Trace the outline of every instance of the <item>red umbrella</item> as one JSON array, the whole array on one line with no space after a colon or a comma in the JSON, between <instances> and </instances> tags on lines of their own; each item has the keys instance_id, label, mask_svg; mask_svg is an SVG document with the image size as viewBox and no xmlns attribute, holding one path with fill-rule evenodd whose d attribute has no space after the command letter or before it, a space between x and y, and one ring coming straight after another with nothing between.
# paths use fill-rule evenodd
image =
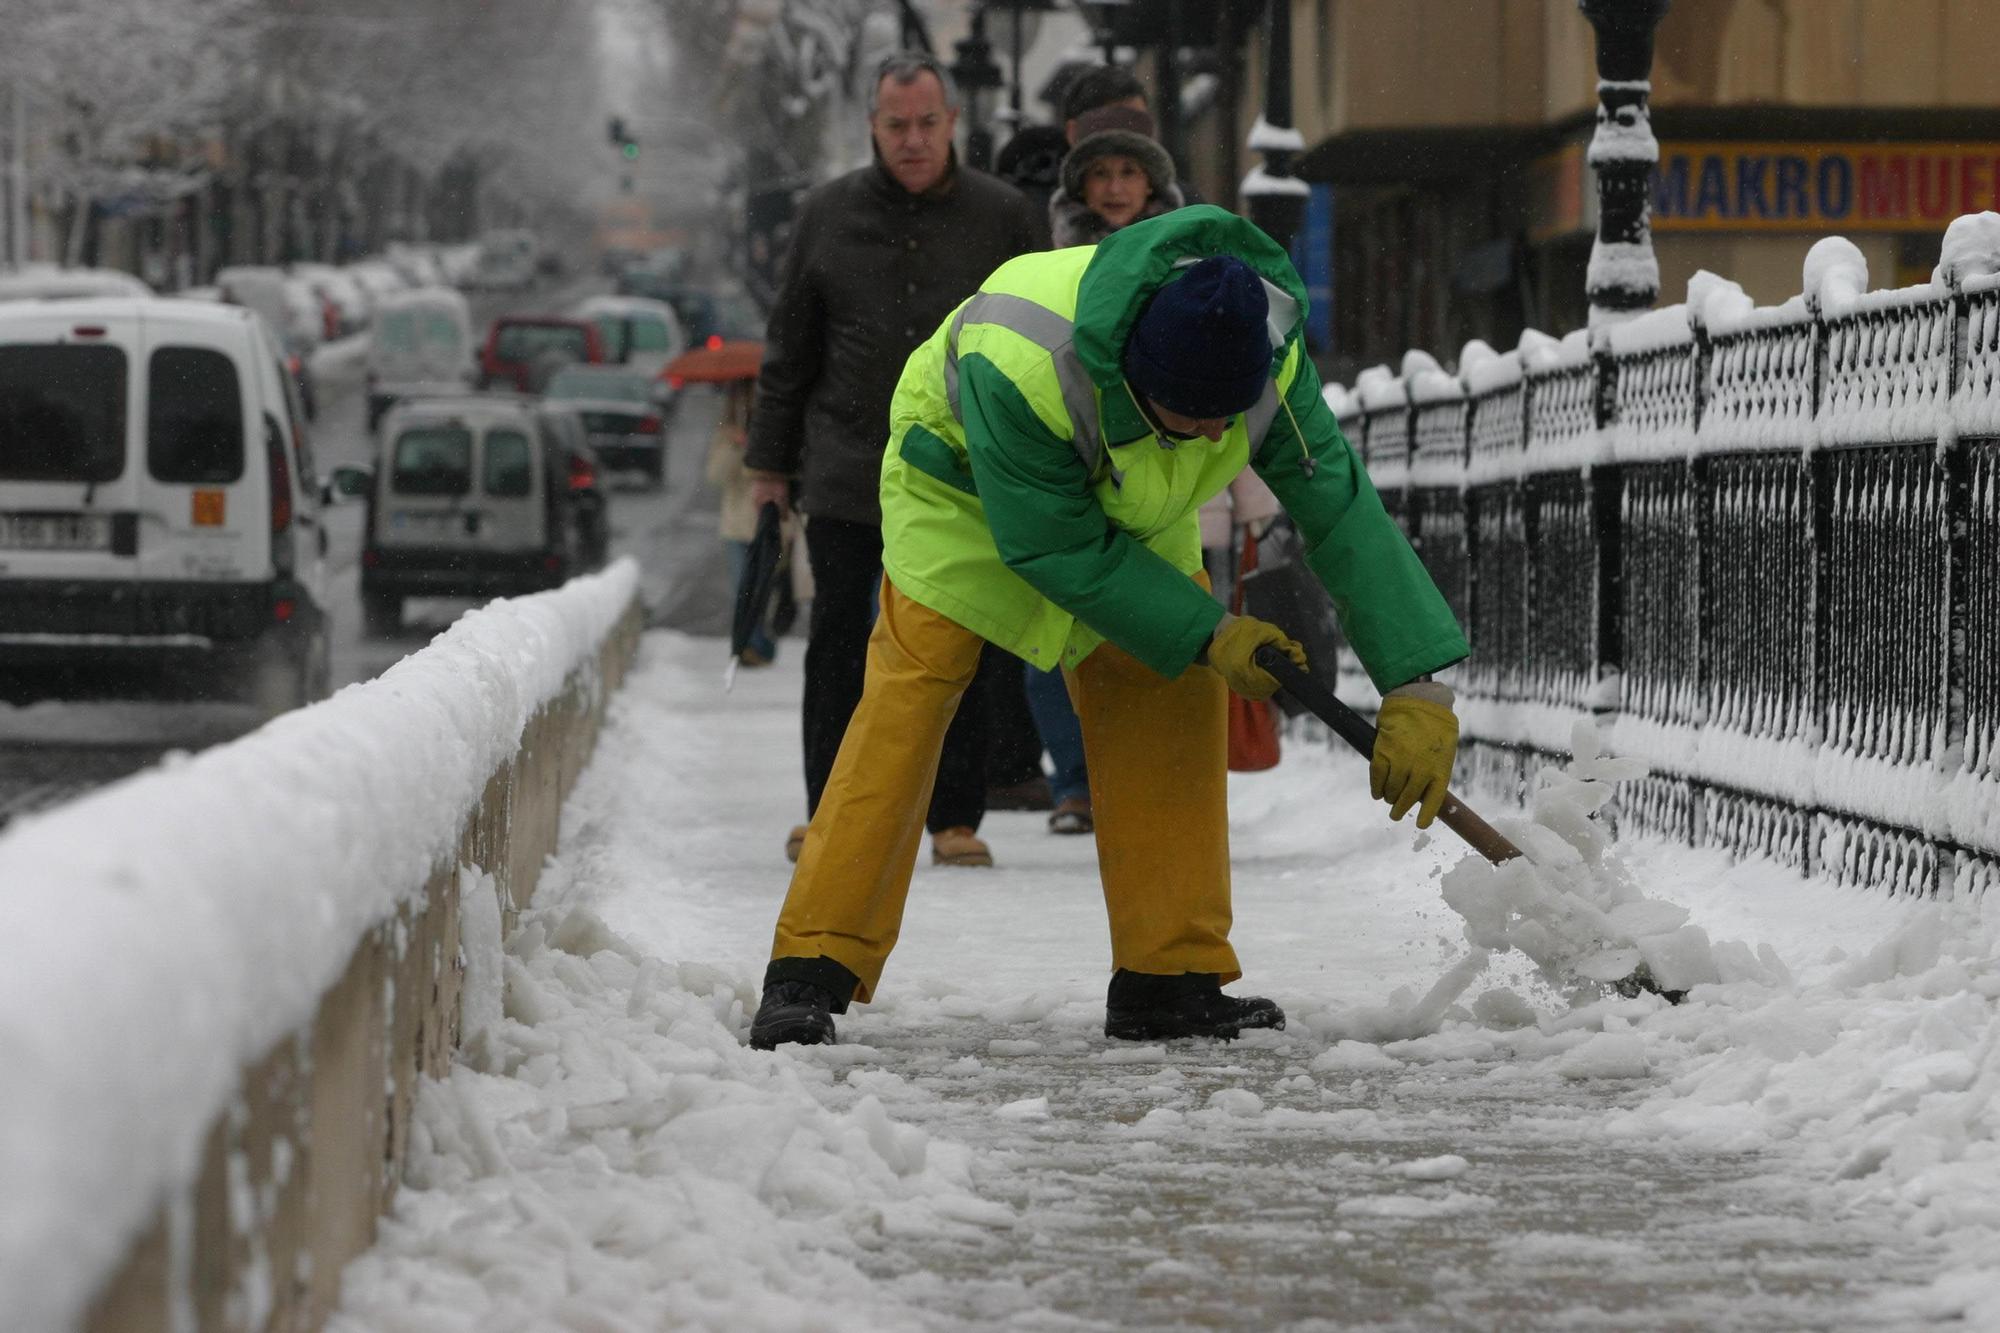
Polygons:
<instances>
[{"instance_id":1,"label":"red umbrella","mask_svg":"<svg viewBox=\"0 0 2000 1333\"><path fill-rule=\"evenodd\" d=\"M764 347L763 342L748 340L726 340L713 334L704 345L686 352L669 362L659 374L677 390L690 383L721 383L755 379L759 373Z\"/></svg>"}]
</instances>

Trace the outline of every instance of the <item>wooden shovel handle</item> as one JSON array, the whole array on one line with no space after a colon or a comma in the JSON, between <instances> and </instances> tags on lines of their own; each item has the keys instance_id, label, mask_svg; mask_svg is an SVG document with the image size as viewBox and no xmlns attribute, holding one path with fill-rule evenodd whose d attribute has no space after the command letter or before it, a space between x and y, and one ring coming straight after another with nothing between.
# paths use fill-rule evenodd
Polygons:
<instances>
[{"instance_id":1,"label":"wooden shovel handle","mask_svg":"<svg viewBox=\"0 0 2000 1333\"><path fill-rule=\"evenodd\" d=\"M1377 729L1337 698L1332 691L1275 647L1268 645L1255 650L1254 661L1277 678L1281 686L1365 758L1372 760ZM1523 855L1520 850L1448 790L1439 812L1439 818L1471 847L1496 865Z\"/></svg>"}]
</instances>

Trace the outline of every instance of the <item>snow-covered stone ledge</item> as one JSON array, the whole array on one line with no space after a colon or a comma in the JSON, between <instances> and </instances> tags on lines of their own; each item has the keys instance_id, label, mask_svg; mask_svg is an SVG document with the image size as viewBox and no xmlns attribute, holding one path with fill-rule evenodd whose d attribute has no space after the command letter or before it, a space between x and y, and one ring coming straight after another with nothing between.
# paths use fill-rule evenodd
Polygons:
<instances>
[{"instance_id":1,"label":"snow-covered stone ledge","mask_svg":"<svg viewBox=\"0 0 2000 1333\"><path fill-rule=\"evenodd\" d=\"M443 1073L459 1028L461 886L468 923L496 935L502 904L524 905L556 837L561 802L591 751L606 700L633 656L641 626L635 564L623 560L603 573L474 612L388 672L227 745L161 767L9 828L0 846L0 1287L10 1330L316 1327L335 1303L343 1262L367 1246L398 1177L419 1075Z\"/></svg>"}]
</instances>

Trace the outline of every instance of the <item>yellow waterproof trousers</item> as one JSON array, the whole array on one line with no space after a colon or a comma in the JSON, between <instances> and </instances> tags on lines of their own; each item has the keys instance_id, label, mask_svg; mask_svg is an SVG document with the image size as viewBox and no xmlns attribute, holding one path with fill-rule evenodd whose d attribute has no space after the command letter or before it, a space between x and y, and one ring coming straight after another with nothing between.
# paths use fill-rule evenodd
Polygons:
<instances>
[{"instance_id":1,"label":"yellow waterproof trousers","mask_svg":"<svg viewBox=\"0 0 2000 1333\"><path fill-rule=\"evenodd\" d=\"M1154 974L1218 973L1225 984L1241 975L1228 935L1231 919L1226 792L1226 690L1218 674L1197 666L1170 681L1108 642L1087 657L1068 678L1084 737L1102 882L1109 914L1113 967ZM897 938L947 727L979 661L981 638L902 594L885 577L868 650L864 691L811 824L777 925L772 958L832 958L860 978L854 999L869 1000Z\"/></svg>"}]
</instances>

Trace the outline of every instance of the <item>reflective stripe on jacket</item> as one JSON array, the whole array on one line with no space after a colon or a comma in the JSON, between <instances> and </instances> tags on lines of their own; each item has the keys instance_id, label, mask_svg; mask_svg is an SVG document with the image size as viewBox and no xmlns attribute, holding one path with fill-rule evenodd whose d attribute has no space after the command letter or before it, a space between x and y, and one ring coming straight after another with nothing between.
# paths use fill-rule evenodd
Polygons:
<instances>
[{"instance_id":1,"label":"reflective stripe on jacket","mask_svg":"<svg viewBox=\"0 0 2000 1333\"><path fill-rule=\"evenodd\" d=\"M910 356L895 394L881 477L885 570L904 594L1037 665L1073 664L1107 638L1164 675L1178 676L1204 647L1222 609L1189 578L1202 566L1197 511L1249 462L1292 516L1308 546L1308 562L1332 595L1348 638L1377 686L1386 689L1465 657L1466 643L1442 598L1379 499L1320 396L1320 383L1299 339L1305 310L1303 286L1282 251L1250 223L1215 207L1195 206L1126 227L1100 245L1023 256L1002 266ZM1163 442L1151 432L1123 379L1118 356L1146 300L1182 266L1213 254L1235 254L1261 274L1271 301L1272 383L1255 407L1233 419L1220 441Z\"/></svg>"}]
</instances>

